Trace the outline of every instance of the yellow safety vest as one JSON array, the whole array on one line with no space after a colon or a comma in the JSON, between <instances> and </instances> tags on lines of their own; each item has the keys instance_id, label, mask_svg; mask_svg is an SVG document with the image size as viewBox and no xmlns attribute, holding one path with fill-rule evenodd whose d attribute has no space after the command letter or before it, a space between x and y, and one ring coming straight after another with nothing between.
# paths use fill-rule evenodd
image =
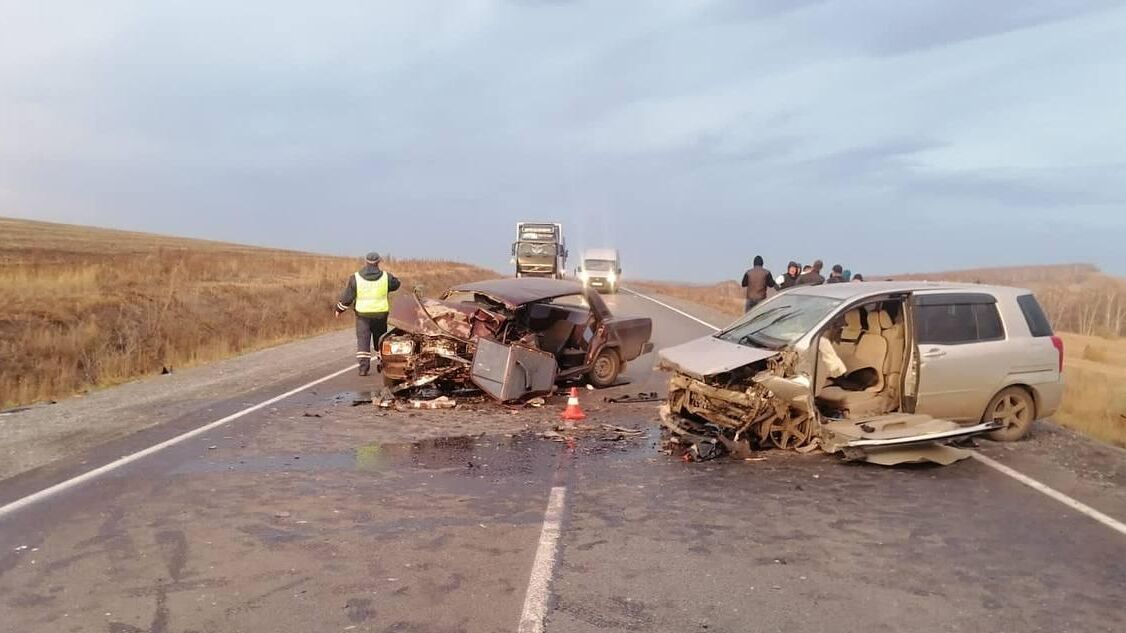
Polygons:
<instances>
[{"instance_id":1,"label":"yellow safety vest","mask_svg":"<svg viewBox=\"0 0 1126 633\"><path fill-rule=\"evenodd\" d=\"M356 289L355 311L359 314L389 313L390 307L388 284L389 276L385 271L377 281L369 281L363 278L359 272L355 273Z\"/></svg>"}]
</instances>

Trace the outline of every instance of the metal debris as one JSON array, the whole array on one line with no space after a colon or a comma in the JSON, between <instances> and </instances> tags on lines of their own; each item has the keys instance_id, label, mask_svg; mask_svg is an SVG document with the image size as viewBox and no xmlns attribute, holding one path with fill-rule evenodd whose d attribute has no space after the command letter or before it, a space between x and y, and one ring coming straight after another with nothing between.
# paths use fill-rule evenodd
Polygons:
<instances>
[{"instance_id":1,"label":"metal debris","mask_svg":"<svg viewBox=\"0 0 1126 633\"><path fill-rule=\"evenodd\" d=\"M614 397L608 397L604 398L604 402L614 404L655 402L660 400L658 392L640 392L636 394L630 394Z\"/></svg>"}]
</instances>

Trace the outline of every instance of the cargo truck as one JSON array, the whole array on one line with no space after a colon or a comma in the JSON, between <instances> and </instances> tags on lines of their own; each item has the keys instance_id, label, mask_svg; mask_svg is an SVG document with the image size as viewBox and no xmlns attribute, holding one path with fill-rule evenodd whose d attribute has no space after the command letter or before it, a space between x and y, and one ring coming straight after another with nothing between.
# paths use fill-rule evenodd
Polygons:
<instances>
[{"instance_id":1,"label":"cargo truck","mask_svg":"<svg viewBox=\"0 0 1126 633\"><path fill-rule=\"evenodd\" d=\"M543 277L557 279L563 279L565 275L567 251L561 223L539 222L518 222L516 240L512 245L512 262L515 266L516 277Z\"/></svg>"}]
</instances>

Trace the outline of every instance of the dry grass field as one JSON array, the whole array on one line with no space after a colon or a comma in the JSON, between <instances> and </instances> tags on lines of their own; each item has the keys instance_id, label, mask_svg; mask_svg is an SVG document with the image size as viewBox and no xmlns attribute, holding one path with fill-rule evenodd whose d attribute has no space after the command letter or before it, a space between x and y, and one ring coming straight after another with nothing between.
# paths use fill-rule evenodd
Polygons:
<instances>
[{"instance_id":1,"label":"dry grass field","mask_svg":"<svg viewBox=\"0 0 1126 633\"><path fill-rule=\"evenodd\" d=\"M351 320L333 320L332 308L347 277L362 264L361 260L128 232L0 218L0 408L56 398L178 367L206 362L349 325ZM496 276L492 271L453 262L394 260L385 266L403 280L405 293L418 284L435 293L452 284Z\"/></svg>"},{"instance_id":2,"label":"dry grass field","mask_svg":"<svg viewBox=\"0 0 1126 633\"><path fill-rule=\"evenodd\" d=\"M1064 425L1117 446L1126 447L1126 337L1126 280L1109 276L1088 265L1068 265L983 269L934 273L867 277L871 279L919 279L985 283L1026 287L1034 290L1065 342L1065 375L1067 384L1063 406L1054 419ZM662 294L709 306L735 317L742 313L742 290L734 280L710 285L689 285L658 282L636 282L631 285Z\"/></svg>"}]
</instances>

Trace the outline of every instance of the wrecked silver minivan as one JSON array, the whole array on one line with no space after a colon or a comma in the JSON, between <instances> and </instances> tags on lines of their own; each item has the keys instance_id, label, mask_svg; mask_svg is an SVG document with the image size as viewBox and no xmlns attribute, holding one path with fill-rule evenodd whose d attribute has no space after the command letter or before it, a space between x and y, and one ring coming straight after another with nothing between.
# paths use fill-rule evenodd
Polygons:
<instances>
[{"instance_id":1,"label":"wrecked silver minivan","mask_svg":"<svg viewBox=\"0 0 1126 633\"><path fill-rule=\"evenodd\" d=\"M946 464L969 455L945 444L955 439L991 432L999 439L1017 439L1034 417L1051 414L1063 387L1057 363L1063 357L1050 331L1039 337L1026 309L1032 294L1018 289L919 282L878 282L795 287L771 298L719 333L662 351L658 367L671 372L668 398L661 411L667 450L697 460L767 448L822 450L852 459L887 464L927 461Z\"/></svg>"}]
</instances>

